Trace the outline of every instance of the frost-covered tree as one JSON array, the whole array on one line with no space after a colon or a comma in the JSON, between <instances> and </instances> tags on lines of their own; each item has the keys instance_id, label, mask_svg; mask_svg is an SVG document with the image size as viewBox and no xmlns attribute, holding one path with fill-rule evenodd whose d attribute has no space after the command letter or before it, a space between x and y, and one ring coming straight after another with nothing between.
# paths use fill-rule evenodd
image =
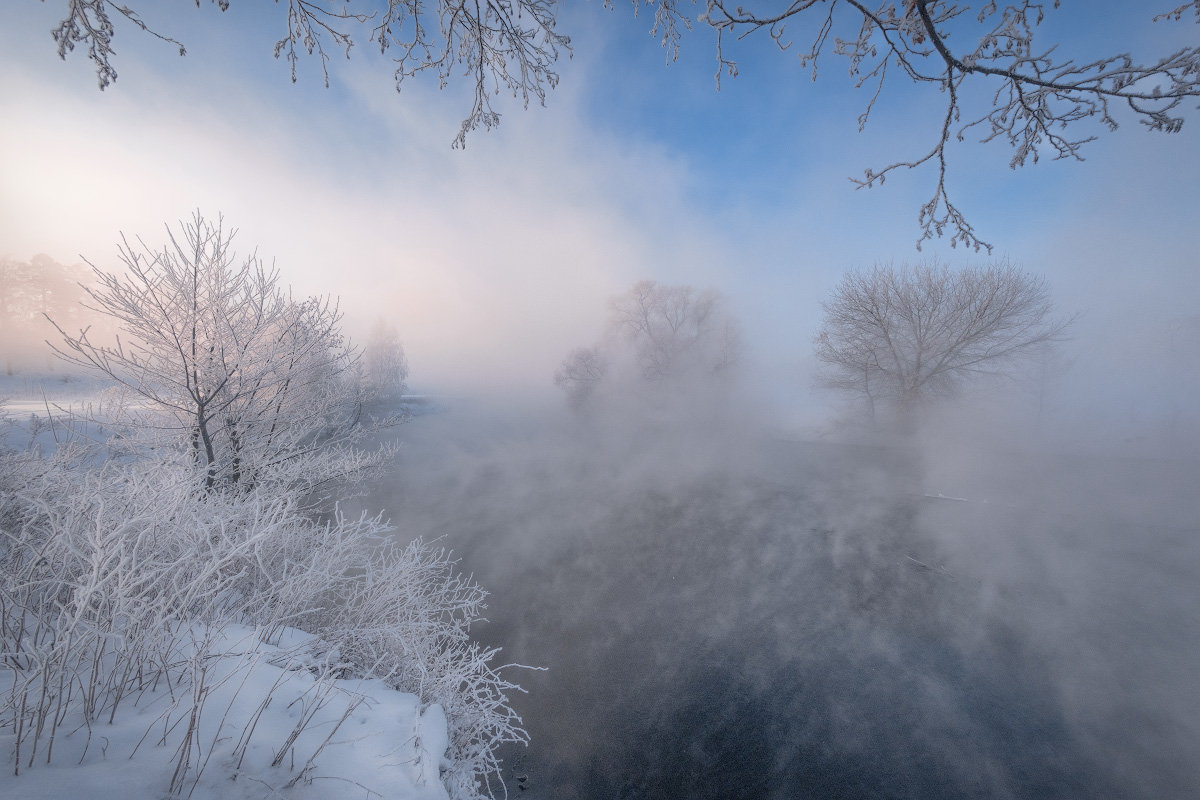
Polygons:
<instances>
[{"instance_id":1,"label":"frost-covered tree","mask_svg":"<svg viewBox=\"0 0 1200 800\"><path fill-rule=\"evenodd\" d=\"M394 326L380 319L372 327L363 351L364 372L367 384L373 391L386 395L398 396L403 393L408 372L408 365L404 349L397 330Z\"/></svg>"},{"instance_id":2,"label":"frost-covered tree","mask_svg":"<svg viewBox=\"0 0 1200 800\"><path fill-rule=\"evenodd\" d=\"M110 272L91 264L97 284L87 290L89 308L116 321L119 333L114 344L94 343L87 329L71 335L59 327L63 339L55 349L63 359L112 379L135 398L124 411L131 431L139 436L153 435L189 452L201 469L204 486L247 489L266 479L316 486L358 470L376 459L351 447L362 436L360 390L351 376L359 354L342 337L338 305L328 298L295 299L279 285L278 270L267 268L255 254L239 260L232 248L233 232L197 213L175 231L167 229L168 242L160 249L152 249L139 239L136 247L123 237L118 253L125 272Z\"/></svg>"},{"instance_id":3,"label":"frost-covered tree","mask_svg":"<svg viewBox=\"0 0 1200 800\"><path fill-rule=\"evenodd\" d=\"M795 53L815 81L819 64L833 56L843 58L856 88L866 88L871 96L857 122L861 129L890 81L908 82L944 100L941 122L927 150L866 171L857 183L865 188L880 185L896 171L932 164L937 173L933 196L919 209L920 241L948 234L952 243L991 250L951 200L946 183L948 144L971 135L1008 144L1013 168L1048 153L1057 158L1081 159L1081 149L1101 128L1115 129L1121 117L1140 121L1153 131L1178 133L1186 106L1200 97L1200 46L1184 46L1143 65L1128 53L1082 56L1036 35L1049 9L1057 10L1061 2L952 2L945 0L793 0L782 5L730 3L726 0L634 0L634 7L653 7L653 31L673 59L694 19L715 34L717 77L738 75L735 48L757 42ZM327 84L330 55L363 40L393 57L396 88L420 73L433 73L442 86L459 73L474 85L473 104L454 141L460 147L471 130L499 123L492 99L503 89L527 105L532 98L542 102L559 79L553 67L560 55L571 51L570 39L555 26L559 0L491 0L484 2L393 0L386 2L291 0L277 4L285 23L273 52L291 62L292 80L301 53L318 56ZM130 5L107 0L70 0L60 23L52 32L61 58L82 44L95 64L101 89L117 78L112 62L116 23L123 21L186 50L180 42L151 28ZM1191 0L1171 9L1146 9L1147 22L1179 23L1186 14L1200 22L1200 0ZM231 0L213 0L224 11ZM1078 13L1093 16L1097 11L1084 7Z\"/></svg>"},{"instance_id":4,"label":"frost-covered tree","mask_svg":"<svg viewBox=\"0 0 1200 800\"><path fill-rule=\"evenodd\" d=\"M956 271L936 262L906 267L879 266L846 274L824 306L824 322L816 340L816 356L826 366L825 383L864 399L873 417L879 403L891 404L904 414L932 395L954 393L966 380L985 375L1004 375L1018 359L1038 355L1044 346L1060 338L1071 320L1053 318L1053 306L1043 280L1008 264Z\"/></svg>"}]
</instances>

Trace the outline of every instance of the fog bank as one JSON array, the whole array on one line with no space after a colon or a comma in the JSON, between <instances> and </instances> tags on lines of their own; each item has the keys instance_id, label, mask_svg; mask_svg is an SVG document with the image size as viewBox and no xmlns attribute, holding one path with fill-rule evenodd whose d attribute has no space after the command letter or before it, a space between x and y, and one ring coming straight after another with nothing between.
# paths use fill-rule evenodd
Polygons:
<instances>
[{"instance_id":1,"label":"fog bank","mask_svg":"<svg viewBox=\"0 0 1200 800\"><path fill-rule=\"evenodd\" d=\"M925 435L907 440L841 436L803 440L737 414L676 424L661 418L590 426L559 413L520 414L459 400L396 430L403 445L394 475L372 487L363 504L388 510L401 536L441 536L492 593L488 623L477 634L504 647L507 660L550 668L519 678L530 694L518 701L534 744L508 754L512 777L529 775L524 796L536 798L993 797L1184 796L1200 790L1200 773L1189 756L1200 716L1191 667L1200 656L1199 462L1183 459L1084 455L1028 441Z\"/></svg>"}]
</instances>

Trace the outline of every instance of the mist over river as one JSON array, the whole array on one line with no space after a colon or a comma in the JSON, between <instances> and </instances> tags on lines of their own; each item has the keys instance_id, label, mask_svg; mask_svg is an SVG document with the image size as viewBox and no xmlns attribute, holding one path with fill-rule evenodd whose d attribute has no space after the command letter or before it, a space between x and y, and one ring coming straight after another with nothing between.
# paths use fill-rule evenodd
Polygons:
<instances>
[{"instance_id":1,"label":"mist over river","mask_svg":"<svg viewBox=\"0 0 1200 800\"><path fill-rule=\"evenodd\" d=\"M393 472L372 485L357 503L390 516L401 537L442 538L490 593L488 620L475 635L505 649L499 661L547 667L546 672L509 672L529 693L514 700L533 741L505 752L508 793L533 800L556 798L1160 798L1200 796L1196 743L1200 738L1200 462L962 443L801 440L746 423L701 424L655 421L587 426L555 415L485 411L485 404L462 401L436 407L387 434L402 443Z\"/></svg>"}]
</instances>

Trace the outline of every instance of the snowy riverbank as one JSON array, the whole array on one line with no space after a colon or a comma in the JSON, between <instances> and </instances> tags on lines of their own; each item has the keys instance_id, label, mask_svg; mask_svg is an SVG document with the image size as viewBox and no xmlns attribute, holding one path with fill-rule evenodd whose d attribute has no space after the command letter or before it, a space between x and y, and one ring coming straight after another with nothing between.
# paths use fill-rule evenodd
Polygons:
<instances>
[{"instance_id":1,"label":"snowy riverbank","mask_svg":"<svg viewBox=\"0 0 1200 800\"><path fill-rule=\"evenodd\" d=\"M448 743L445 715L436 703L421 712L418 697L388 688L381 680L337 680L310 655L316 640L294 629L286 629L273 645L260 642L256 630L232 624L219 631L194 630L195 643L210 655L173 684L164 679L109 720L97 720L89 727L78 720L67 720L53 741L34 753L22 753L17 775L9 768L0 778L0 796L8 798L88 797L97 800L119 800L163 796L177 776L180 796L194 799L279 797L304 798L386 797L396 800L443 800L448 796L438 773ZM13 764L14 733L0 732L0 747L7 763ZM193 695L203 693L202 712L192 719ZM0 685L13 686L14 672L0 669ZM45 764L52 745L53 765ZM181 663L193 661L182 652Z\"/></svg>"}]
</instances>

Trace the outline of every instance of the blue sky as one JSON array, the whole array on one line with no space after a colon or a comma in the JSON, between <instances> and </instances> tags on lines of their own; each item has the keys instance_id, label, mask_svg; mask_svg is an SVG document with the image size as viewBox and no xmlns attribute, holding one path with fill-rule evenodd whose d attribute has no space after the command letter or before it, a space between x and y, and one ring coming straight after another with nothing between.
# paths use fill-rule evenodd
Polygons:
<instances>
[{"instance_id":1,"label":"blue sky","mask_svg":"<svg viewBox=\"0 0 1200 800\"><path fill-rule=\"evenodd\" d=\"M159 242L163 225L199 208L240 228L240 245L273 259L298 291L340 294L353 326L382 314L393 318L406 341L417 384L463 390L552 392L548 377L565 351L596 338L607 298L641 277L715 287L726 293L743 318L754 362L782 399L810 396L807 369L822 299L846 269L937 256L956 264L981 264L987 258L935 243L916 253L916 211L934 190L929 169L898 176L881 189L855 191L848 178L874 166L926 152L938 123L941 99L892 80L865 133L854 122L868 95L851 90L842 61L826 59L818 83L764 39L742 41L735 51L742 73L715 92L713 36L699 26L685 37L680 60L668 67L645 14L594 2L566 4L559 21L576 46L545 109L501 100L502 127L472 134L465 152L448 147L468 106L462 82L440 92L430 79L392 91L390 69L365 46L332 65L332 88L325 90L315 62L303 64L298 85L269 53L282 23L277 7L235 0L229 13L187 1L141 4L148 19L188 44L187 57L125 25L117 27L117 83L101 94L83 54L59 62L48 33L64 3L15 0L0 7L1 119L0 252L23 258L38 252L112 266L119 230ZM1158 328L1195 314L1200 294L1200 118L1193 109L1181 135L1147 134L1132 120L1087 148L1087 163L1046 162L1010 172L1005 148L964 143L951 151L951 195L1000 256L1046 276L1063 309L1084 311L1074 346L1085 355L1079 380L1126 408L1120 384L1148 384ZM1086 57L1124 48L1151 58L1197 35L1195 23L1152 23L1144 3L1069 1L1047 21L1045 38ZM1168 378L1159 394L1183 391ZM1173 368L1153 362L1155 376Z\"/></svg>"}]
</instances>

